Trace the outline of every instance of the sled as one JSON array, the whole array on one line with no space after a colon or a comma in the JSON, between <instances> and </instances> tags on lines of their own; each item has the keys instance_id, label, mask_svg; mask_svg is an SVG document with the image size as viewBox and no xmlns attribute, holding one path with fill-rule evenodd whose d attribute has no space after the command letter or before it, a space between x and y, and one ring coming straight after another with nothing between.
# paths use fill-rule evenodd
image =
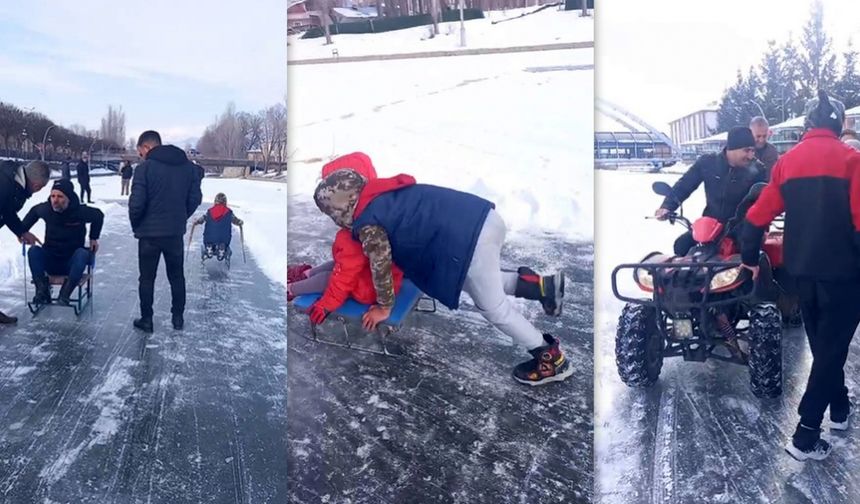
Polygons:
<instances>
[{"instance_id":1,"label":"sled","mask_svg":"<svg viewBox=\"0 0 860 504\"><path fill-rule=\"evenodd\" d=\"M93 272L95 264L95 259L94 255L91 261L74 291L77 295L70 298L70 303L68 306L58 303L58 297L53 297L50 304L27 302L28 308L34 317L39 314L42 310L49 306L54 306L64 308L72 308L78 318L89 305L92 313L93 279ZM52 286L61 286L68 276L64 275L49 275L49 284Z\"/></svg>"},{"instance_id":2,"label":"sled","mask_svg":"<svg viewBox=\"0 0 860 504\"><path fill-rule=\"evenodd\" d=\"M406 357L406 352L394 353L389 350L387 341L390 336L401 329L407 317L414 311L425 313L434 313L436 309L435 299L425 296L411 281L404 279L400 291L395 298L395 304L388 319L377 325L376 332L379 336L381 350L353 344L349 330L349 322L361 324L362 316L369 310L370 305L359 303L351 299L347 300L342 306L329 315L328 319L333 318L341 324L344 336L343 342L320 339L316 324L311 324L310 331L311 335L301 334L308 340L329 345L357 350L363 352L394 357ZM302 310L308 310L323 294L306 294L297 297L292 301L295 307ZM421 308L421 301L429 301L429 307Z\"/></svg>"},{"instance_id":3,"label":"sled","mask_svg":"<svg viewBox=\"0 0 860 504\"><path fill-rule=\"evenodd\" d=\"M230 270L231 264L232 251L230 247L226 246L225 252L224 256L220 258L217 256L217 252L213 254L207 254L206 245L201 243L201 264L205 264L206 260L211 259L216 259L219 261L224 261L227 269Z\"/></svg>"}]
</instances>

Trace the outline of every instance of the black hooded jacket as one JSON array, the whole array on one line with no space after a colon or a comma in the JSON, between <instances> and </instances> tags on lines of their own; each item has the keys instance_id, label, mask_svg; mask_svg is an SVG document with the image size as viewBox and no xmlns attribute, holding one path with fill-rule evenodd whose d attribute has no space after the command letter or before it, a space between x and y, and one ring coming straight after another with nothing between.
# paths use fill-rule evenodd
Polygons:
<instances>
[{"instance_id":1,"label":"black hooded jacket","mask_svg":"<svg viewBox=\"0 0 860 504\"><path fill-rule=\"evenodd\" d=\"M85 184L89 183L90 179L89 165L86 161L80 160L76 167L76 173L77 179L80 184Z\"/></svg>"},{"instance_id":2,"label":"black hooded jacket","mask_svg":"<svg viewBox=\"0 0 860 504\"><path fill-rule=\"evenodd\" d=\"M104 216L101 210L81 204L76 193L66 194L69 199L69 205L65 211L61 212L54 211L49 200L32 207L23 220L22 224L25 230L29 230L39 219L45 220L45 238L43 247L46 252L56 257L65 258L71 257L77 249L85 247L86 231L86 224L90 224L89 236L91 240L98 240L103 226Z\"/></svg>"},{"instance_id":3,"label":"black hooded jacket","mask_svg":"<svg viewBox=\"0 0 860 504\"><path fill-rule=\"evenodd\" d=\"M0 227L7 226L12 233L19 237L25 231L17 214L23 207L26 200L31 196L31 192L26 188L26 180L22 186L16 179L20 168L17 163L10 161L5 161L0 164Z\"/></svg>"},{"instance_id":4,"label":"black hooded jacket","mask_svg":"<svg viewBox=\"0 0 860 504\"><path fill-rule=\"evenodd\" d=\"M147 238L181 236L186 232L186 222L202 202L201 187L196 168L188 159L184 151L172 145L163 145L154 148L149 152L145 161L134 170L129 201L129 218L136 238Z\"/></svg>"},{"instance_id":5,"label":"black hooded jacket","mask_svg":"<svg viewBox=\"0 0 860 504\"><path fill-rule=\"evenodd\" d=\"M673 186L674 193L683 203L703 182L705 186L706 204L702 216L714 218L721 222L725 223L735 215L738 206L756 182L767 182L764 166L756 160L747 168L735 168L730 166L724 151L718 154L703 154ZM679 205L668 196L661 207L674 211Z\"/></svg>"}]
</instances>

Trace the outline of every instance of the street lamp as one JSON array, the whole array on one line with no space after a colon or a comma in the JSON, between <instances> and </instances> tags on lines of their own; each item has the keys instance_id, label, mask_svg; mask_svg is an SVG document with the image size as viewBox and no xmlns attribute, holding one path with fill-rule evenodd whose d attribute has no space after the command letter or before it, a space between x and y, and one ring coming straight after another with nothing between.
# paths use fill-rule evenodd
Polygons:
<instances>
[{"instance_id":1,"label":"street lamp","mask_svg":"<svg viewBox=\"0 0 860 504\"><path fill-rule=\"evenodd\" d=\"M24 128L22 132L23 141L22 144L22 152L26 153L26 141L27 143L28 134L26 128Z\"/></svg>"},{"instance_id":2,"label":"street lamp","mask_svg":"<svg viewBox=\"0 0 860 504\"><path fill-rule=\"evenodd\" d=\"M42 146L41 153L41 160L45 162L45 155L46 145L48 134L55 126L56 125L52 125L48 127L43 136Z\"/></svg>"}]
</instances>

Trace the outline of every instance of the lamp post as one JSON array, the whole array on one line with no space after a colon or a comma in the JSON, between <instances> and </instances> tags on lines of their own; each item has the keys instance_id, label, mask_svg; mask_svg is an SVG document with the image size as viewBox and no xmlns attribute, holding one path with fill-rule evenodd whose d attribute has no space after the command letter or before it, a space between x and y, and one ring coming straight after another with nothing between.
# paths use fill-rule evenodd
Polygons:
<instances>
[{"instance_id":1,"label":"lamp post","mask_svg":"<svg viewBox=\"0 0 860 504\"><path fill-rule=\"evenodd\" d=\"M22 152L26 153L26 144L28 136L28 134L26 128L24 128L22 132L22 135L23 139L21 147L22 147Z\"/></svg>"},{"instance_id":2,"label":"lamp post","mask_svg":"<svg viewBox=\"0 0 860 504\"><path fill-rule=\"evenodd\" d=\"M464 0L459 0L460 20L460 44L461 48L466 46L465 32L464 19Z\"/></svg>"},{"instance_id":3,"label":"lamp post","mask_svg":"<svg viewBox=\"0 0 860 504\"><path fill-rule=\"evenodd\" d=\"M41 153L41 160L45 162L45 157L46 145L48 134L55 126L56 125L50 125L46 130L43 136L42 146Z\"/></svg>"}]
</instances>

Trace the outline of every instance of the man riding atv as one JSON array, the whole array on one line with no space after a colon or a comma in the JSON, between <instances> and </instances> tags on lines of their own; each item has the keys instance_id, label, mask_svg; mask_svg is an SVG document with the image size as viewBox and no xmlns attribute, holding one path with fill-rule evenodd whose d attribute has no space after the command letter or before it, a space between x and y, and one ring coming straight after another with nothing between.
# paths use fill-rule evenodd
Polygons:
<instances>
[{"instance_id":1,"label":"man riding atv","mask_svg":"<svg viewBox=\"0 0 860 504\"><path fill-rule=\"evenodd\" d=\"M772 277L770 255L764 254L760 260L762 274L756 280L742 265L737 235L745 214L766 184L760 182L753 185L725 223L707 215L691 222L680 213L668 212L665 217L671 224L680 223L689 229L694 246L683 255L650 253L640 262L616 266L612 274L612 289L616 297L626 302L619 321L616 336L616 360L619 375L625 384L637 387L653 385L658 380L664 357L681 357L686 361L722 360L748 366L753 394L760 397L775 397L781 393L782 381L781 343L782 339L782 318L776 302L780 294L779 286ZM648 294L648 298L625 296L618 289L618 273L623 270L631 272L637 287ZM653 190L680 207L672 188L664 182L655 182ZM768 250L775 256L781 251L778 244ZM743 350L740 341L748 343Z\"/></svg>"},{"instance_id":2,"label":"man riding atv","mask_svg":"<svg viewBox=\"0 0 860 504\"><path fill-rule=\"evenodd\" d=\"M724 224L734 215L739 204L749 192L751 187L758 182L767 182L764 165L756 160L754 136L749 128L738 126L729 130L726 147L719 153L703 154L675 184L672 189L672 195L667 197L655 213L657 220L664 220L674 211L704 182L705 187L706 205L702 215L706 217L711 217ZM674 253L679 256L684 256L696 243L690 230L675 240Z\"/></svg>"}]
</instances>

